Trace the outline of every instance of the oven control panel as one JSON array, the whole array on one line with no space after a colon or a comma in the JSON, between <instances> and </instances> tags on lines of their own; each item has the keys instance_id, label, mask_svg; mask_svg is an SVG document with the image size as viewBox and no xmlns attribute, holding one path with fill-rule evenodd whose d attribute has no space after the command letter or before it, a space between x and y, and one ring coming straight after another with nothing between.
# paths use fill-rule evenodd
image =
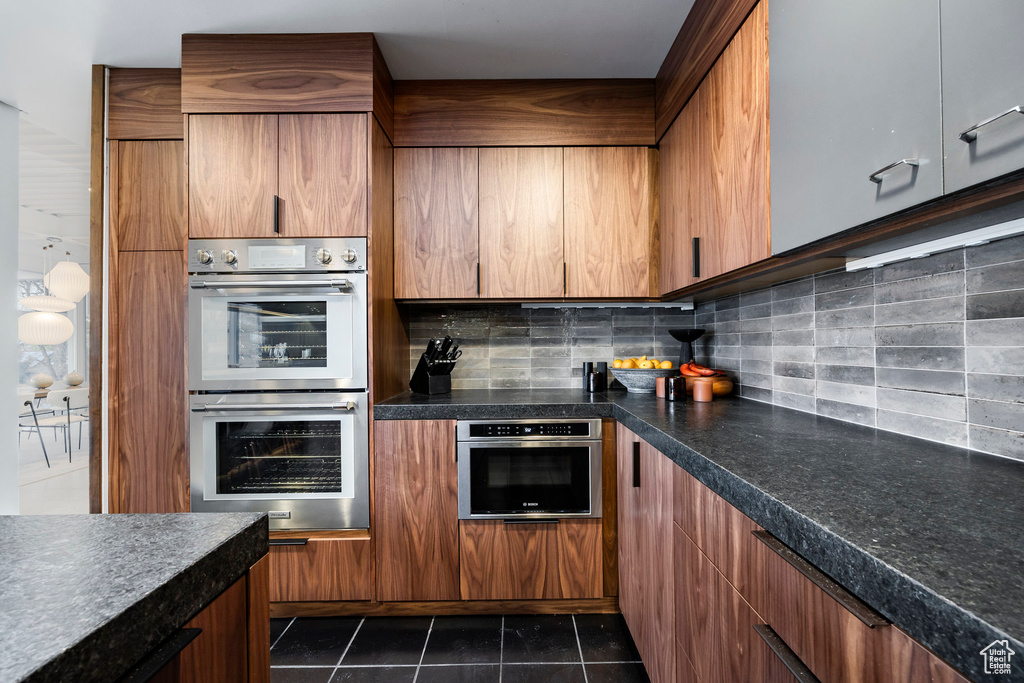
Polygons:
<instances>
[{"instance_id":1,"label":"oven control panel","mask_svg":"<svg viewBox=\"0 0 1024 683\"><path fill-rule=\"evenodd\" d=\"M366 270L366 238L320 238L298 239L275 238L259 239L233 239L214 239L190 240L188 246L188 273L193 274L216 273L266 273L349 272Z\"/></svg>"},{"instance_id":2,"label":"oven control panel","mask_svg":"<svg viewBox=\"0 0 1024 683\"><path fill-rule=\"evenodd\" d=\"M457 422L457 438L461 441L469 440L512 439L593 439L600 438L601 430L600 420L581 420L565 419L563 420L520 420L500 421L496 420L462 421Z\"/></svg>"}]
</instances>

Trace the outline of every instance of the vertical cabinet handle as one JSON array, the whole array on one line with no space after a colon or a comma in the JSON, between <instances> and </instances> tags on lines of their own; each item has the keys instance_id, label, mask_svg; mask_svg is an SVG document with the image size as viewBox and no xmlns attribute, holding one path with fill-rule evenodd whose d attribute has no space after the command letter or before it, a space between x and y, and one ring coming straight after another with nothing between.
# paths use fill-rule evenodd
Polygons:
<instances>
[{"instance_id":1,"label":"vertical cabinet handle","mask_svg":"<svg viewBox=\"0 0 1024 683\"><path fill-rule=\"evenodd\" d=\"M275 234L280 234L280 198L278 195L274 195L273 200L273 230Z\"/></svg>"},{"instance_id":2,"label":"vertical cabinet handle","mask_svg":"<svg viewBox=\"0 0 1024 683\"><path fill-rule=\"evenodd\" d=\"M563 295L567 296L567 264L563 261Z\"/></svg>"},{"instance_id":3,"label":"vertical cabinet handle","mask_svg":"<svg viewBox=\"0 0 1024 683\"><path fill-rule=\"evenodd\" d=\"M632 454L633 458L632 463L632 485L635 489L640 487L640 442L632 442L633 449Z\"/></svg>"},{"instance_id":4,"label":"vertical cabinet handle","mask_svg":"<svg viewBox=\"0 0 1024 683\"><path fill-rule=\"evenodd\" d=\"M773 652L800 683L820 683L819 679L812 672L799 658L778 634L770 626L765 625L754 625L753 628Z\"/></svg>"},{"instance_id":5,"label":"vertical cabinet handle","mask_svg":"<svg viewBox=\"0 0 1024 683\"><path fill-rule=\"evenodd\" d=\"M692 277L696 278L700 278L700 250L699 237L692 237L692 265L693 263Z\"/></svg>"},{"instance_id":6,"label":"vertical cabinet handle","mask_svg":"<svg viewBox=\"0 0 1024 683\"><path fill-rule=\"evenodd\" d=\"M480 296L481 294L481 267L479 262L477 262L476 267L476 281L477 295Z\"/></svg>"}]
</instances>

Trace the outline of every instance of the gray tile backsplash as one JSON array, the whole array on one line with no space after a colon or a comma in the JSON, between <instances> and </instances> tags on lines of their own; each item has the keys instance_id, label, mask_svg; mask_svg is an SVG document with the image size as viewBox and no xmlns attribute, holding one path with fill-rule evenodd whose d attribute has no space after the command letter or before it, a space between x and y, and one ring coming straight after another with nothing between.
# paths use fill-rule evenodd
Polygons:
<instances>
[{"instance_id":1,"label":"gray tile backsplash","mask_svg":"<svg viewBox=\"0 0 1024 683\"><path fill-rule=\"evenodd\" d=\"M698 361L727 371L735 378L740 396L869 426L1024 460L1024 235L864 271L835 271L699 304L693 313L672 309L523 309L518 306L411 306L409 319L413 365L430 335L452 334L466 350L453 375L453 388L579 387L582 362L653 353L676 362L680 345L667 334L673 327L701 327L707 332L694 346Z\"/></svg>"}]
</instances>

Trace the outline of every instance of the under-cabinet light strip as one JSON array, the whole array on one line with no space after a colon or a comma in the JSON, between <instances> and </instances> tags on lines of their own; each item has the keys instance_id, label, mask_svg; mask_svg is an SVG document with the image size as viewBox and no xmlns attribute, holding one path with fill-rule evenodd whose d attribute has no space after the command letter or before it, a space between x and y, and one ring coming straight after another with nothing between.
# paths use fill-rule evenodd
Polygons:
<instances>
[{"instance_id":1,"label":"under-cabinet light strip","mask_svg":"<svg viewBox=\"0 0 1024 683\"><path fill-rule=\"evenodd\" d=\"M553 303L522 303L522 309L565 309L574 308L578 309L587 308L655 308L664 309L673 308L688 311L695 309L692 301L666 303L656 302L575 302Z\"/></svg>"},{"instance_id":2,"label":"under-cabinet light strip","mask_svg":"<svg viewBox=\"0 0 1024 683\"><path fill-rule=\"evenodd\" d=\"M853 271L877 267L904 260L926 257L937 253L964 247L981 245L999 239L1024 234L1024 217L999 224L888 252L852 261L846 264L846 271Z\"/></svg>"}]
</instances>

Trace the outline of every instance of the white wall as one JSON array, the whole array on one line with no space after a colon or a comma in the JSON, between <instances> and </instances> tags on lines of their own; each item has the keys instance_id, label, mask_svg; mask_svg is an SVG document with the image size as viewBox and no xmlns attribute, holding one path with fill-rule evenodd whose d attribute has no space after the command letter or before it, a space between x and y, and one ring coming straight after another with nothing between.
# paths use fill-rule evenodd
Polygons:
<instances>
[{"instance_id":1,"label":"white wall","mask_svg":"<svg viewBox=\"0 0 1024 683\"><path fill-rule=\"evenodd\" d=\"M0 244L5 245L0 251L0 315L4 316L0 328L0 514L19 514L19 485L17 420L17 389L18 367L16 308L18 256L18 201L19 113L16 109L0 101Z\"/></svg>"}]
</instances>

